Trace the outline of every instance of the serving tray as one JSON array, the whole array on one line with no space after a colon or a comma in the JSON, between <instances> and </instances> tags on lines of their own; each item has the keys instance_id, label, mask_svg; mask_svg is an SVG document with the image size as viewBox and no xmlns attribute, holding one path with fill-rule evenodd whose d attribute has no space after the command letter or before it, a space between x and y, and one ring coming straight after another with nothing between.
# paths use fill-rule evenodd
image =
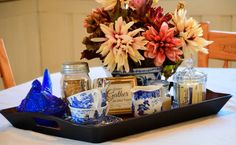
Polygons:
<instances>
[{"instance_id":1,"label":"serving tray","mask_svg":"<svg viewBox=\"0 0 236 145\"><path fill-rule=\"evenodd\" d=\"M198 104L194 104L179 108L177 108L153 114L136 118L128 118L123 120L123 121L112 124L104 125L100 126L84 125L79 125L67 120L52 116L50 116L38 113L16 112L16 108L5 109L0 111L5 117L14 127L26 130L31 130L37 132L55 136L78 140L96 143L98 143L134 134L153 129L177 123L217 113L225 104L232 96L230 94L216 93L207 89L206 100ZM37 123L36 119L41 119L51 121L53 125L47 126L41 125Z\"/></svg>"}]
</instances>

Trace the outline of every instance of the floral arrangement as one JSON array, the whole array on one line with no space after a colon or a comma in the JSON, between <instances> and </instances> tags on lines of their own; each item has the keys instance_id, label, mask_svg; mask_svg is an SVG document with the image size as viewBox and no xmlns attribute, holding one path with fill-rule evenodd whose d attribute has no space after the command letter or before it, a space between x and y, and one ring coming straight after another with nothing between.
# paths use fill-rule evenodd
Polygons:
<instances>
[{"instance_id":1,"label":"floral arrangement","mask_svg":"<svg viewBox=\"0 0 236 145\"><path fill-rule=\"evenodd\" d=\"M158 6L157 0L95 0L99 3L103 5L103 7L95 9L89 14L85 20L84 25L89 35L84 38L83 42L86 46L86 50L82 52L82 58L90 59L99 57L111 72L115 70L129 72L134 68L143 67L161 66L163 75L167 78L173 74L184 58L184 52L190 51L188 52L200 51L208 53L206 48L203 48L212 42L202 39L203 31L198 22L192 18L187 18L186 14L187 14L184 3L180 2L177 6L177 9L172 13L165 13L162 7Z\"/></svg>"}]
</instances>

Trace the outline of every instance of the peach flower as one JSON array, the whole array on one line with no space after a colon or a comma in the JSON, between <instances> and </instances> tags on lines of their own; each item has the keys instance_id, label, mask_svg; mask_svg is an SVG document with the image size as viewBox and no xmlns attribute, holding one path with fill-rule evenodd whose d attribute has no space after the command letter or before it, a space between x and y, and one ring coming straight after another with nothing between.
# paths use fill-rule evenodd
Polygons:
<instances>
[{"instance_id":1,"label":"peach flower","mask_svg":"<svg viewBox=\"0 0 236 145\"><path fill-rule=\"evenodd\" d=\"M174 37L174 29L172 28L169 29L168 24L165 22L162 23L162 24L159 32L152 27L148 27L148 29L147 31L143 33L144 37L149 41L146 46L147 48L144 53L145 57L149 58L154 59L154 64L157 66L161 66L167 58L171 61L175 62L176 61L180 59L180 55L184 54L183 53L179 48L181 44L181 43L180 39Z\"/></svg>"},{"instance_id":2,"label":"peach flower","mask_svg":"<svg viewBox=\"0 0 236 145\"><path fill-rule=\"evenodd\" d=\"M100 47L97 53L99 53L104 57L105 57L104 61L104 65L106 65L108 69L108 70L112 71L116 69L120 71L126 70L124 71L128 72L130 71L129 65L128 58L130 58L135 62L137 62L142 63L139 61L144 60L144 58L139 52L139 50L145 50L145 47L144 47L147 42L144 37L137 35L144 29L139 28L129 32L129 28L134 24L134 22L130 22L126 24L125 20L124 22L122 18L123 17L119 17L117 21L115 21L115 26L112 22L109 26L109 27L103 24L100 24L101 29L105 35L105 38L93 38L92 41L97 42L103 42Z\"/></svg>"}]
</instances>

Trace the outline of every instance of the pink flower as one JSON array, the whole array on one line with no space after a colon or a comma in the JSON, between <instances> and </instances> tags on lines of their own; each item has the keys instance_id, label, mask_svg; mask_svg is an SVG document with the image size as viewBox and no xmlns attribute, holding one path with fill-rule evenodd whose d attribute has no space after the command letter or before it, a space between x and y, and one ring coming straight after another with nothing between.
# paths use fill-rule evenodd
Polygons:
<instances>
[{"instance_id":1,"label":"pink flower","mask_svg":"<svg viewBox=\"0 0 236 145\"><path fill-rule=\"evenodd\" d=\"M152 27L148 27L148 29L147 31L143 33L144 37L149 41L146 46L147 48L144 53L144 56L148 58L154 59L154 64L157 66L161 66L167 58L168 58L170 61L175 62L180 59L180 57L183 53L179 48L179 47L181 44L181 43L180 39L174 37L174 29L172 28L169 29L169 28L167 23L163 22L160 28L160 30L159 32Z\"/></svg>"},{"instance_id":2,"label":"pink flower","mask_svg":"<svg viewBox=\"0 0 236 145\"><path fill-rule=\"evenodd\" d=\"M150 9L153 2L152 0L131 0L129 3L129 7L133 10L135 10L137 12L138 16L144 16L146 13L148 9Z\"/></svg>"}]
</instances>

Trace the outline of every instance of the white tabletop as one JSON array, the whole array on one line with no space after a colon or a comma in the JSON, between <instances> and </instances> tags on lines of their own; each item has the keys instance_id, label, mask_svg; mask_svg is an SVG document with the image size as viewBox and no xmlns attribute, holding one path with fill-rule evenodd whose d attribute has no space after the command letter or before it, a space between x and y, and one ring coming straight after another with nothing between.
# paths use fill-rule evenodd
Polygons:
<instances>
[{"instance_id":1,"label":"white tabletop","mask_svg":"<svg viewBox=\"0 0 236 145\"><path fill-rule=\"evenodd\" d=\"M102 143L105 144L145 144L178 145L234 145L236 142L236 69L197 68L199 70L208 74L207 88L214 91L232 94L233 96L221 110L218 114L189 121L156 129L149 131L130 136L125 137ZM85 142L52 136L47 135L38 133L31 131L18 129L14 127L0 114L0 145L42 145L49 145L60 144L58 145L91 144ZM31 86L32 81L31 81L12 88L0 91L0 110L16 106L20 104L21 100L25 97ZM56 96L60 96L60 81L61 73L56 73L51 75L53 83L53 92ZM103 77L107 75L101 66L97 68L92 68L90 75L93 78Z\"/></svg>"}]
</instances>

